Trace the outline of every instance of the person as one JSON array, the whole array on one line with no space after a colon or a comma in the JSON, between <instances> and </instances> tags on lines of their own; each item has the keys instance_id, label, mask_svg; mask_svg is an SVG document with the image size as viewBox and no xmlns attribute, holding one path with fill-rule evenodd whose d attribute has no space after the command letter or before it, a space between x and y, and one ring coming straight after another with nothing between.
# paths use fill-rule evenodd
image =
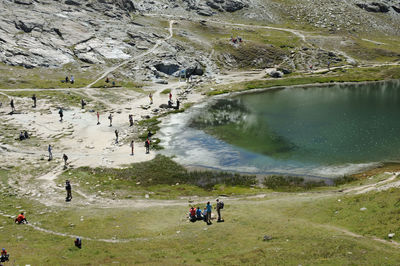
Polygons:
<instances>
[{"instance_id":1,"label":"person","mask_svg":"<svg viewBox=\"0 0 400 266\"><path fill-rule=\"evenodd\" d=\"M24 134L24 139L29 139L30 136L29 135L27 131L25 129Z\"/></svg>"},{"instance_id":2,"label":"person","mask_svg":"<svg viewBox=\"0 0 400 266\"><path fill-rule=\"evenodd\" d=\"M204 221L207 223L207 208L205 207L202 214L203 216Z\"/></svg>"},{"instance_id":3,"label":"person","mask_svg":"<svg viewBox=\"0 0 400 266\"><path fill-rule=\"evenodd\" d=\"M313 72L313 66L312 63L309 67L311 72Z\"/></svg>"},{"instance_id":4,"label":"person","mask_svg":"<svg viewBox=\"0 0 400 266\"><path fill-rule=\"evenodd\" d=\"M180 102L178 98L176 101L176 109L179 110L180 106Z\"/></svg>"},{"instance_id":5,"label":"person","mask_svg":"<svg viewBox=\"0 0 400 266\"><path fill-rule=\"evenodd\" d=\"M23 212L21 212L15 220L15 223L21 224L24 223L28 223L25 217Z\"/></svg>"},{"instance_id":6,"label":"person","mask_svg":"<svg viewBox=\"0 0 400 266\"><path fill-rule=\"evenodd\" d=\"M49 154L49 158L48 161L52 160L53 158L52 152L52 148L51 144L49 144L48 149Z\"/></svg>"},{"instance_id":7,"label":"person","mask_svg":"<svg viewBox=\"0 0 400 266\"><path fill-rule=\"evenodd\" d=\"M66 184L65 186L67 193L66 201L68 202L71 201L72 197L72 188L69 180L66 180Z\"/></svg>"},{"instance_id":8,"label":"person","mask_svg":"<svg viewBox=\"0 0 400 266\"><path fill-rule=\"evenodd\" d=\"M66 168L68 163L67 164L68 156L65 154L63 154L64 166L64 168Z\"/></svg>"},{"instance_id":9,"label":"person","mask_svg":"<svg viewBox=\"0 0 400 266\"><path fill-rule=\"evenodd\" d=\"M116 84L115 81L112 81L112 85L114 88Z\"/></svg>"},{"instance_id":10,"label":"person","mask_svg":"<svg viewBox=\"0 0 400 266\"><path fill-rule=\"evenodd\" d=\"M197 220L196 217L196 212L193 206L192 208L191 206L189 214L189 218L191 222L195 222Z\"/></svg>"},{"instance_id":11,"label":"person","mask_svg":"<svg viewBox=\"0 0 400 266\"><path fill-rule=\"evenodd\" d=\"M218 200L220 199L216 199L217 204L216 205L216 210L218 215L218 219L217 222L221 222L225 221L221 218L221 209L225 208L224 207L224 203L221 201Z\"/></svg>"},{"instance_id":12,"label":"person","mask_svg":"<svg viewBox=\"0 0 400 266\"><path fill-rule=\"evenodd\" d=\"M75 76L71 75L70 82L72 84L74 84L74 77Z\"/></svg>"},{"instance_id":13,"label":"person","mask_svg":"<svg viewBox=\"0 0 400 266\"><path fill-rule=\"evenodd\" d=\"M83 100L85 99L81 99L81 109L85 109L84 108L86 104L87 103Z\"/></svg>"},{"instance_id":14,"label":"person","mask_svg":"<svg viewBox=\"0 0 400 266\"><path fill-rule=\"evenodd\" d=\"M12 111L13 113L15 111L14 100L15 99L11 99L10 104Z\"/></svg>"},{"instance_id":15,"label":"person","mask_svg":"<svg viewBox=\"0 0 400 266\"><path fill-rule=\"evenodd\" d=\"M183 68L180 72L179 78L179 82L181 82L182 77L184 80L186 77L186 70L184 69Z\"/></svg>"},{"instance_id":16,"label":"person","mask_svg":"<svg viewBox=\"0 0 400 266\"><path fill-rule=\"evenodd\" d=\"M197 207L196 212L196 219L199 220L203 220L202 213L202 211L200 207Z\"/></svg>"},{"instance_id":17,"label":"person","mask_svg":"<svg viewBox=\"0 0 400 266\"><path fill-rule=\"evenodd\" d=\"M63 111L62 107L60 107L59 112L58 111L60 118L60 122L64 121L63 120Z\"/></svg>"},{"instance_id":18,"label":"person","mask_svg":"<svg viewBox=\"0 0 400 266\"><path fill-rule=\"evenodd\" d=\"M206 208L207 210L207 224L211 224L211 219L212 205L211 206L210 202L207 202Z\"/></svg>"},{"instance_id":19,"label":"person","mask_svg":"<svg viewBox=\"0 0 400 266\"><path fill-rule=\"evenodd\" d=\"M75 246L79 248L80 249L81 249L82 243L81 239L80 239L78 236L74 242Z\"/></svg>"},{"instance_id":20,"label":"person","mask_svg":"<svg viewBox=\"0 0 400 266\"><path fill-rule=\"evenodd\" d=\"M129 114L129 119L130 127L134 126L133 125L133 115L131 114Z\"/></svg>"},{"instance_id":21,"label":"person","mask_svg":"<svg viewBox=\"0 0 400 266\"><path fill-rule=\"evenodd\" d=\"M35 94L33 94L32 99L34 103L33 108L36 108L36 103L37 99Z\"/></svg>"},{"instance_id":22,"label":"person","mask_svg":"<svg viewBox=\"0 0 400 266\"><path fill-rule=\"evenodd\" d=\"M172 101L170 100L168 100L168 108L172 108L173 106L172 105Z\"/></svg>"},{"instance_id":23,"label":"person","mask_svg":"<svg viewBox=\"0 0 400 266\"><path fill-rule=\"evenodd\" d=\"M110 113L108 117L109 121L110 121L110 125L109 125L111 128L112 124L112 114Z\"/></svg>"},{"instance_id":24,"label":"person","mask_svg":"<svg viewBox=\"0 0 400 266\"><path fill-rule=\"evenodd\" d=\"M327 63L328 69L330 72L330 66L331 62L329 61Z\"/></svg>"},{"instance_id":25,"label":"person","mask_svg":"<svg viewBox=\"0 0 400 266\"><path fill-rule=\"evenodd\" d=\"M97 112L97 125L100 125L99 118L100 114L99 116L99 112Z\"/></svg>"},{"instance_id":26,"label":"person","mask_svg":"<svg viewBox=\"0 0 400 266\"><path fill-rule=\"evenodd\" d=\"M169 95L169 99L172 103L172 93L170 91Z\"/></svg>"},{"instance_id":27,"label":"person","mask_svg":"<svg viewBox=\"0 0 400 266\"><path fill-rule=\"evenodd\" d=\"M149 154L150 144L150 140L147 138L145 142L146 152L146 154Z\"/></svg>"},{"instance_id":28,"label":"person","mask_svg":"<svg viewBox=\"0 0 400 266\"><path fill-rule=\"evenodd\" d=\"M132 140L130 144L131 150L131 155L134 155L134 140Z\"/></svg>"},{"instance_id":29,"label":"person","mask_svg":"<svg viewBox=\"0 0 400 266\"><path fill-rule=\"evenodd\" d=\"M116 139L115 143L118 143L118 131L116 128L115 133Z\"/></svg>"},{"instance_id":30,"label":"person","mask_svg":"<svg viewBox=\"0 0 400 266\"><path fill-rule=\"evenodd\" d=\"M65 83L69 83L69 77L67 75L65 78Z\"/></svg>"},{"instance_id":31,"label":"person","mask_svg":"<svg viewBox=\"0 0 400 266\"><path fill-rule=\"evenodd\" d=\"M0 262L4 262L9 261L9 254L7 254L7 250L6 252L5 248L2 248L0 260Z\"/></svg>"},{"instance_id":32,"label":"person","mask_svg":"<svg viewBox=\"0 0 400 266\"><path fill-rule=\"evenodd\" d=\"M105 82L108 83L109 83L109 78L107 76Z\"/></svg>"},{"instance_id":33,"label":"person","mask_svg":"<svg viewBox=\"0 0 400 266\"><path fill-rule=\"evenodd\" d=\"M21 141L25 139L23 132L21 131L19 135L19 140Z\"/></svg>"},{"instance_id":34,"label":"person","mask_svg":"<svg viewBox=\"0 0 400 266\"><path fill-rule=\"evenodd\" d=\"M150 91L149 97L150 101L150 105L153 104L153 96L151 92Z\"/></svg>"}]
</instances>

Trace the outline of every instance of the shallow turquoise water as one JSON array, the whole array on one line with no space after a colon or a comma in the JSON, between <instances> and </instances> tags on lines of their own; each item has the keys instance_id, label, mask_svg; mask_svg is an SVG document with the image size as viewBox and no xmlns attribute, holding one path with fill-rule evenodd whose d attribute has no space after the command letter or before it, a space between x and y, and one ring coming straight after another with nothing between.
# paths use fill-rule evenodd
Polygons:
<instances>
[{"instance_id":1,"label":"shallow turquoise water","mask_svg":"<svg viewBox=\"0 0 400 266\"><path fill-rule=\"evenodd\" d=\"M316 87L291 88L240 95L232 98L219 98L207 104L195 107L191 112L182 114L178 117L172 117L164 125L161 136L167 149L165 153L176 155L178 160L185 164L246 172L264 173L303 174L321 176L335 176L349 173L382 161L398 161L400 157L400 81L393 81L354 85L339 85Z\"/></svg>"}]
</instances>

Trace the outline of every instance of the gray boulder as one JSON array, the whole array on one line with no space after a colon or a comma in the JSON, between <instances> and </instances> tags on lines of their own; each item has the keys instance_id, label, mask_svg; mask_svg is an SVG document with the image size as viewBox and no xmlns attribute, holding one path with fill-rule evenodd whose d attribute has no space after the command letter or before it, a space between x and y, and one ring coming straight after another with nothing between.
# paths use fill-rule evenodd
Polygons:
<instances>
[{"instance_id":1,"label":"gray boulder","mask_svg":"<svg viewBox=\"0 0 400 266\"><path fill-rule=\"evenodd\" d=\"M275 78L282 78L284 74L280 71L272 71L268 74L272 77Z\"/></svg>"},{"instance_id":2,"label":"gray boulder","mask_svg":"<svg viewBox=\"0 0 400 266\"><path fill-rule=\"evenodd\" d=\"M379 2L374 2L370 3L358 3L355 5L369 12L373 12L378 13L378 12L385 13L389 12L389 6L386 5L386 4Z\"/></svg>"}]
</instances>

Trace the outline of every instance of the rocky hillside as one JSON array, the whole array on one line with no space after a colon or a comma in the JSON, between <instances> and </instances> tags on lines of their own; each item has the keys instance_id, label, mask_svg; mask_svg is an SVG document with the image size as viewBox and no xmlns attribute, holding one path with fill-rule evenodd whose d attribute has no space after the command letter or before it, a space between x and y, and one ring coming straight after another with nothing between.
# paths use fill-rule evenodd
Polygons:
<instances>
[{"instance_id":1,"label":"rocky hillside","mask_svg":"<svg viewBox=\"0 0 400 266\"><path fill-rule=\"evenodd\" d=\"M178 19L182 17L207 22L211 20L236 22L237 18L245 22L281 23L305 24L313 29L337 33L344 32L352 34L371 31L394 35L400 35L400 0L387 0L380 2L374 2L351 0L300 0L293 1L271 0L128 0L5 0L0 2L2 13L0 20L0 62L12 66L22 66L26 68L58 68L66 66L104 66L130 59L152 48L159 41L161 47L155 52L135 60L134 64L128 64L123 75L144 80L156 79L165 75L177 74L180 69L197 67L205 70L207 74L218 71L217 65L232 65L256 67L267 67L284 61L293 68L303 63L288 51L261 47L265 59L257 59L257 46L245 48L252 51L252 63L246 64L240 62L243 55L235 51L210 57L212 47L205 49L199 49L181 39L173 38L165 42L160 41L168 36L168 18ZM179 35L184 37L191 33L181 31ZM207 34L208 28L203 31Z\"/></svg>"}]
</instances>

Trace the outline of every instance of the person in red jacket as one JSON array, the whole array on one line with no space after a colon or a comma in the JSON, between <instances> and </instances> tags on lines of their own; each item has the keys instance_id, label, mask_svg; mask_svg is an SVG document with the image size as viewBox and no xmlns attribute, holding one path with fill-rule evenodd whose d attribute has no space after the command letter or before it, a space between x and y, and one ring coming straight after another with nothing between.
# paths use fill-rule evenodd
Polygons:
<instances>
[{"instance_id":1,"label":"person in red jacket","mask_svg":"<svg viewBox=\"0 0 400 266\"><path fill-rule=\"evenodd\" d=\"M25 217L23 212L21 212L21 215L20 213L16 219L15 218L15 223L16 223L20 224L26 222L24 223L28 223Z\"/></svg>"},{"instance_id":2,"label":"person in red jacket","mask_svg":"<svg viewBox=\"0 0 400 266\"><path fill-rule=\"evenodd\" d=\"M196 221L196 211L192 206L189 213L190 222L191 221L193 222Z\"/></svg>"}]
</instances>

